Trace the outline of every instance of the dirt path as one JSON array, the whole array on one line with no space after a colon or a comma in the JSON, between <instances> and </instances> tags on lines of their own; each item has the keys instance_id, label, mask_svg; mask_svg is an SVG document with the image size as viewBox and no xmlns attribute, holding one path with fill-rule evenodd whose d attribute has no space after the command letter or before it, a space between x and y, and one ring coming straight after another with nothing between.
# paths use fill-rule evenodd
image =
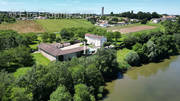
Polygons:
<instances>
[{"instance_id":1,"label":"dirt path","mask_svg":"<svg viewBox=\"0 0 180 101\"><path fill-rule=\"evenodd\" d=\"M113 32L118 31L125 34L126 33L136 32L140 31L153 29L157 27L145 25L140 25L142 26L138 26L132 27L124 28L113 30Z\"/></svg>"}]
</instances>

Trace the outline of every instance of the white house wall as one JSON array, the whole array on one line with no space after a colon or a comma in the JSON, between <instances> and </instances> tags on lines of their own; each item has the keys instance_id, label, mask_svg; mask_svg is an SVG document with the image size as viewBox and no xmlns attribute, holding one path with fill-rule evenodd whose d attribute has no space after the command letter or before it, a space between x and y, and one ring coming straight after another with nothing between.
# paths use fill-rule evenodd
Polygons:
<instances>
[{"instance_id":1,"label":"white house wall","mask_svg":"<svg viewBox=\"0 0 180 101\"><path fill-rule=\"evenodd\" d=\"M91 44L98 47L102 47L105 41L106 43L107 39L105 38L97 39L95 38L85 37L86 41L87 39L87 44Z\"/></svg>"},{"instance_id":2,"label":"white house wall","mask_svg":"<svg viewBox=\"0 0 180 101\"><path fill-rule=\"evenodd\" d=\"M40 49L40 51L39 49L40 53L51 61L56 61L58 59L56 57L51 55Z\"/></svg>"}]
</instances>

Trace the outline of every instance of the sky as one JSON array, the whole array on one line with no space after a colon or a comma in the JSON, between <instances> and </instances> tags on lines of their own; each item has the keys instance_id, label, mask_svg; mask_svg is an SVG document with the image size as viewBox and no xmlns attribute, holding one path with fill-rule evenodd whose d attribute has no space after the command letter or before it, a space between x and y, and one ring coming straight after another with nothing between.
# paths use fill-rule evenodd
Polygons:
<instances>
[{"instance_id":1,"label":"sky","mask_svg":"<svg viewBox=\"0 0 180 101\"><path fill-rule=\"evenodd\" d=\"M134 10L132 11L136 12L140 11L149 12L153 12L155 11L161 14L170 14L174 15L175 14L179 14L180 16L180 0L0 0L0 11L41 11L45 12L64 13L93 13L100 14L101 12L101 7L105 7L105 13L108 14L111 12L118 13Z\"/></svg>"}]
</instances>

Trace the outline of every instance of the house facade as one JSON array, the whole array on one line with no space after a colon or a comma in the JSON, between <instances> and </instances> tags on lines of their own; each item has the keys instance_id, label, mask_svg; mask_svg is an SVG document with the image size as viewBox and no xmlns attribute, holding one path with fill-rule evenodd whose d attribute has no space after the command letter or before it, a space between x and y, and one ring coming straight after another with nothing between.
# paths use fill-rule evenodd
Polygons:
<instances>
[{"instance_id":1,"label":"house facade","mask_svg":"<svg viewBox=\"0 0 180 101\"><path fill-rule=\"evenodd\" d=\"M90 44L95 46L96 47L102 47L105 42L107 42L107 38L103 36L100 36L92 34L85 34L85 39L87 40L87 44Z\"/></svg>"},{"instance_id":2,"label":"house facade","mask_svg":"<svg viewBox=\"0 0 180 101\"><path fill-rule=\"evenodd\" d=\"M84 51L86 51L89 49L85 46L81 46L82 43L80 43L72 45L65 43L67 44L62 44L58 43L52 44L41 43L38 47L38 49L40 53L51 61L64 61L72 59L74 57L81 57L79 56L83 55Z\"/></svg>"}]
</instances>

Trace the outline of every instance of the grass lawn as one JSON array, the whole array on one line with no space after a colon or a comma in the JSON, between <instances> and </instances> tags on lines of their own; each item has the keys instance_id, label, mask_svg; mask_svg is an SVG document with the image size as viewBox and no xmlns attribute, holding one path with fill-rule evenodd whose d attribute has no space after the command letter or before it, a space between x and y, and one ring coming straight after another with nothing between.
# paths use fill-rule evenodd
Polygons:
<instances>
[{"instance_id":1,"label":"grass lawn","mask_svg":"<svg viewBox=\"0 0 180 101\"><path fill-rule=\"evenodd\" d=\"M40 53L34 53L32 54L35 60L37 65L48 65L50 62L50 60L49 60Z\"/></svg>"},{"instance_id":2,"label":"grass lawn","mask_svg":"<svg viewBox=\"0 0 180 101\"><path fill-rule=\"evenodd\" d=\"M44 29L48 32L58 32L62 29L64 28L77 27L91 27L95 26L86 20L80 19L47 19L45 20L36 20L37 23L43 27L43 29Z\"/></svg>"},{"instance_id":3,"label":"grass lawn","mask_svg":"<svg viewBox=\"0 0 180 101\"><path fill-rule=\"evenodd\" d=\"M15 74L13 74L15 78L17 78L24 75L30 70L33 68L29 67L22 67L24 68L20 68L16 70L17 71L13 73Z\"/></svg>"},{"instance_id":4,"label":"grass lawn","mask_svg":"<svg viewBox=\"0 0 180 101\"><path fill-rule=\"evenodd\" d=\"M118 50L117 53L117 61L119 64L121 69L122 68L126 68L124 69L129 68L130 68L130 65L124 60L126 55L130 52L132 51L130 50L125 48L121 50Z\"/></svg>"}]
</instances>

